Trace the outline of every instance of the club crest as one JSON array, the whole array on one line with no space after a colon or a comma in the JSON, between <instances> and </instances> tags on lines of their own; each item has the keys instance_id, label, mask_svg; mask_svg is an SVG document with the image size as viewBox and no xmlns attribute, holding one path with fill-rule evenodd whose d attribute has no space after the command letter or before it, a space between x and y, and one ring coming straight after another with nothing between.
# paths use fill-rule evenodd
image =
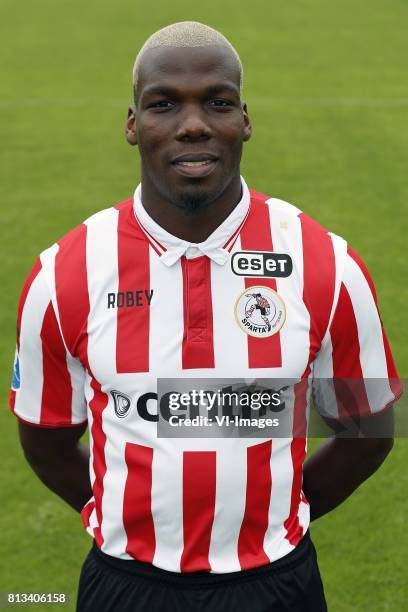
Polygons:
<instances>
[{"instance_id":1,"label":"club crest","mask_svg":"<svg viewBox=\"0 0 408 612\"><path fill-rule=\"evenodd\" d=\"M243 331L249 335L256 337L263 338L271 336L277 333L282 327L285 321L286 315L286 309L283 301L276 291L266 286L252 286L245 289L238 298L235 304L235 317L238 324Z\"/></svg>"}]
</instances>

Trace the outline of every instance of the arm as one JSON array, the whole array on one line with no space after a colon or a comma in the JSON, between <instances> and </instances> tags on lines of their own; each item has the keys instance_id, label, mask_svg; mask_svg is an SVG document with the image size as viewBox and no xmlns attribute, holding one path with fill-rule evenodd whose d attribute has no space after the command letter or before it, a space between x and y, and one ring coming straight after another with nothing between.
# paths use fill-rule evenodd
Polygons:
<instances>
[{"instance_id":1,"label":"arm","mask_svg":"<svg viewBox=\"0 0 408 612\"><path fill-rule=\"evenodd\" d=\"M82 364L68 352L61 331L54 307L50 299L46 276L41 260L37 260L24 286L19 303L17 322L17 346L10 403L11 409L18 419L20 440L26 459L40 479L54 492L79 512L92 495L89 477L89 449L81 443L80 439L87 427L87 413L84 392L85 370Z\"/></svg>"},{"instance_id":2,"label":"arm","mask_svg":"<svg viewBox=\"0 0 408 612\"><path fill-rule=\"evenodd\" d=\"M364 439L334 438L328 440L311 455L304 465L304 471L303 490L310 504L311 519L312 521L329 512L338 506L357 489L360 484L370 477L381 465L393 446L393 439Z\"/></svg>"},{"instance_id":3,"label":"arm","mask_svg":"<svg viewBox=\"0 0 408 612\"><path fill-rule=\"evenodd\" d=\"M36 474L45 485L79 512L92 495L92 491L89 476L89 448L79 441L86 429L87 424L75 427L46 428L34 427L18 421L20 441L26 459Z\"/></svg>"},{"instance_id":4,"label":"arm","mask_svg":"<svg viewBox=\"0 0 408 612\"><path fill-rule=\"evenodd\" d=\"M379 314L373 282L365 265L353 251L349 249L345 262L339 294L332 321L313 366L315 399L316 407L326 422L337 434L328 440L304 463L304 492L310 503L312 520L324 515L342 503L356 489L380 467L393 445L394 428L393 409L387 407L397 400L402 392L386 335Z\"/></svg>"},{"instance_id":5,"label":"arm","mask_svg":"<svg viewBox=\"0 0 408 612\"><path fill-rule=\"evenodd\" d=\"M318 518L334 509L346 499L367 479L379 468L393 447L393 434L394 424L392 408L360 420L359 430L368 437L363 438L337 437L330 438L315 451L307 460L304 465L303 490L310 504L311 520ZM329 419L324 420L334 428L334 422ZM371 437L378 435L387 437Z\"/></svg>"}]
</instances>

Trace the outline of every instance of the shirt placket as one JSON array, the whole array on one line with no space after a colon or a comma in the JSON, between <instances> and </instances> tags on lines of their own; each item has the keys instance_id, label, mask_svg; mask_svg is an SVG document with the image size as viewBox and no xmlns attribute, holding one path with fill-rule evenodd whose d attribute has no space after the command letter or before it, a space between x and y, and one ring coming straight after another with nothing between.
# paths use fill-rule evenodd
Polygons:
<instances>
[{"instance_id":1,"label":"shirt placket","mask_svg":"<svg viewBox=\"0 0 408 612\"><path fill-rule=\"evenodd\" d=\"M181 259L183 278L183 303L184 325L182 356L183 369L206 368L214 368L213 332L212 299L211 292L211 260L206 256L202 256L192 259L187 259L184 255Z\"/></svg>"}]
</instances>

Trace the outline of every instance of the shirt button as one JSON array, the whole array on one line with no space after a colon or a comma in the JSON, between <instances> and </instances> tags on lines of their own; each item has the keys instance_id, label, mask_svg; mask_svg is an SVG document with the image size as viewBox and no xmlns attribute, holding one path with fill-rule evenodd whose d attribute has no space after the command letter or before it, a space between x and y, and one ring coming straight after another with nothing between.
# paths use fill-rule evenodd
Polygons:
<instances>
[{"instance_id":1,"label":"shirt button","mask_svg":"<svg viewBox=\"0 0 408 612\"><path fill-rule=\"evenodd\" d=\"M186 258L189 259L195 258L200 255L200 252L198 248L196 247L188 247L185 254Z\"/></svg>"}]
</instances>

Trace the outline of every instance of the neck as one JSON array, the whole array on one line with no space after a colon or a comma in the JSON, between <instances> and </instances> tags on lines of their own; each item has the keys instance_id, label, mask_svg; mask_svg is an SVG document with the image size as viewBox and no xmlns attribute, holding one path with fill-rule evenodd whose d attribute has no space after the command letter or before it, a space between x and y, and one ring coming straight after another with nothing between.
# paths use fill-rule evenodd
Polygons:
<instances>
[{"instance_id":1,"label":"neck","mask_svg":"<svg viewBox=\"0 0 408 612\"><path fill-rule=\"evenodd\" d=\"M239 202L242 196L241 180L239 173L231 182L220 196L205 207L194 212L188 211L173 204L168 200L161 197L148 181L144 180L142 172L142 200L144 208L156 223L171 234L183 240L193 243L200 243L205 241L212 233L229 215Z\"/></svg>"}]
</instances>

